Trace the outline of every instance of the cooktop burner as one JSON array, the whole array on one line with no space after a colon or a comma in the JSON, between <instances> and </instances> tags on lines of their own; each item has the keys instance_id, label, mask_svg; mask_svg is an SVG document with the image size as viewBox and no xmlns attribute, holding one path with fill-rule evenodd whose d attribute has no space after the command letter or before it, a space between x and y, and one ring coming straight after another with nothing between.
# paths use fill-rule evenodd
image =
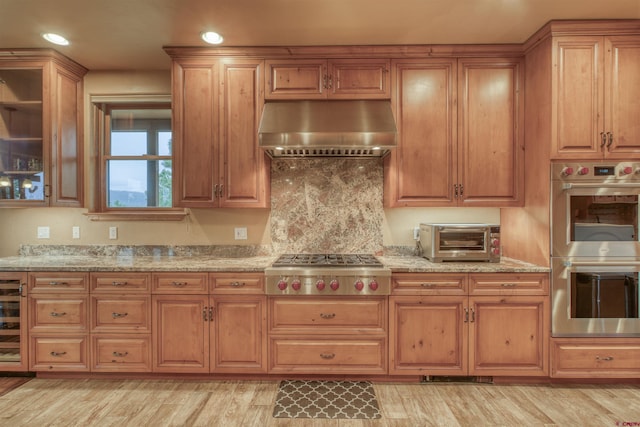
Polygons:
<instances>
[{"instance_id":1,"label":"cooktop burner","mask_svg":"<svg viewBox=\"0 0 640 427\"><path fill-rule=\"evenodd\" d=\"M283 254L273 263L273 267L306 266L321 267L325 266L336 267L344 266L345 267L381 267L382 263L376 259L373 255L363 254Z\"/></svg>"}]
</instances>

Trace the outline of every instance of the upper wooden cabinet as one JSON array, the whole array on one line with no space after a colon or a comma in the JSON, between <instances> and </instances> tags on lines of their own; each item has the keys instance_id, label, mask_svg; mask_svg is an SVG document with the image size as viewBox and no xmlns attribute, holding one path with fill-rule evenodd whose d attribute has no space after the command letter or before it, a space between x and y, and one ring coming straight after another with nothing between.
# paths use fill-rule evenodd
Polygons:
<instances>
[{"instance_id":1,"label":"upper wooden cabinet","mask_svg":"<svg viewBox=\"0 0 640 427\"><path fill-rule=\"evenodd\" d=\"M270 100L297 99L386 99L390 98L390 60L386 59L275 59L265 61L265 83L266 91L265 98Z\"/></svg>"},{"instance_id":2,"label":"upper wooden cabinet","mask_svg":"<svg viewBox=\"0 0 640 427\"><path fill-rule=\"evenodd\" d=\"M640 154L640 129L637 124L637 119L640 115L640 105L637 101L640 97L640 36L613 36L560 36L553 39L553 72L552 158L593 159L597 160L602 158L625 159Z\"/></svg>"},{"instance_id":3,"label":"upper wooden cabinet","mask_svg":"<svg viewBox=\"0 0 640 427\"><path fill-rule=\"evenodd\" d=\"M522 60L518 58L478 58L406 60L393 60L392 77L396 93L392 100L399 132L398 148L385 161L385 180L384 203L388 207L420 206L518 206L522 204L523 182L523 98L522 93L523 71Z\"/></svg>"},{"instance_id":4,"label":"upper wooden cabinet","mask_svg":"<svg viewBox=\"0 0 640 427\"><path fill-rule=\"evenodd\" d=\"M83 90L82 79L87 70L78 64L52 50L41 50L17 51L0 51L0 206L56 206L79 207L83 205L83 135L82 120Z\"/></svg>"},{"instance_id":5,"label":"upper wooden cabinet","mask_svg":"<svg viewBox=\"0 0 640 427\"><path fill-rule=\"evenodd\" d=\"M262 88L263 60L219 60L199 57L174 60L172 71L173 80L174 176L173 198L175 206L190 207L250 207L263 208L269 206L269 160L258 147L258 126L264 102L264 92Z\"/></svg>"}]
</instances>

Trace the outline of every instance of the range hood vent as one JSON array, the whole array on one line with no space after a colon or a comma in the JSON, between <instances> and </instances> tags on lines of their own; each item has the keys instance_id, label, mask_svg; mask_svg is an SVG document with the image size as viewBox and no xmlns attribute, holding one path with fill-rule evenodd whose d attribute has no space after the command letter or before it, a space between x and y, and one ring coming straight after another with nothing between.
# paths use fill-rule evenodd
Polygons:
<instances>
[{"instance_id":1,"label":"range hood vent","mask_svg":"<svg viewBox=\"0 0 640 427\"><path fill-rule=\"evenodd\" d=\"M259 145L272 157L381 157L389 153L396 145L397 130L389 101L369 100L357 101L287 101L266 103L259 128Z\"/></svg>"}]
</instances>

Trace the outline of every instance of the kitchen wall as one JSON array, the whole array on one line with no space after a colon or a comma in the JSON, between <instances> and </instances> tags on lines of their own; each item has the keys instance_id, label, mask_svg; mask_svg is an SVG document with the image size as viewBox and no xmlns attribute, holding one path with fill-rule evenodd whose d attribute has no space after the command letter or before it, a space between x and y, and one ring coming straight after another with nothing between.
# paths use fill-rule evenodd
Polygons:
<instances>
[{"instance_id":1,"label":"kitchen wall","mask_svg":"<svg viewBox=\"0 0 640 427\"><path fill-rule=\"evenodd\" d=\"M382 209L382 166L379 159L295 159L272 161L272 209L191 209L185 220L176 222L92 221L85 215L88 209L56 208L17 208L0 210L0 256L17 256L20 244L39 245L90 245L107 244L132 245L262 245L277 252L377 252L381 250L405 250L413 247L412 228L422 222L500 222L500 210L496 208L412 208ZM85 121L86 165L91 165L92 155L91 106L89 100L92 95L127 94L170 94L170 72L91 72L85 76ZM234 240L234 227L247 227L248 240ZM37 239L37 226L50 226L50 239ZM112 225L118 227L118 239L113 241L108 238L108 230ZM93 183L91 168L87 167L84 174L88 189ZM72 239L72 226L80 226L80 239Z\"/></svg>"}]
</instances>

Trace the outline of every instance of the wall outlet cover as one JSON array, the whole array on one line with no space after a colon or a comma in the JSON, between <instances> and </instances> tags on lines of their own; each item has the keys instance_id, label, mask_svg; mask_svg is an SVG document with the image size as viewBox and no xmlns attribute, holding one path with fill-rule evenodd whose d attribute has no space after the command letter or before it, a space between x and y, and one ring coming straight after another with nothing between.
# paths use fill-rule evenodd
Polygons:
<instances>
[{"instance_id":1,"label":"wall outlet cover","mask_svg":"<svg viewBox=\"0 0 640 427\"><path fill-rule=\"evenodd\" d=\"M38 226L37 229L37 238L40 239L46 239L50 238L50 228L47 226Z\"/></svg>"},{"instance_id":2,"label":"wall outlet cover","mask_svg":"<svg viewBox=\"0 0 640 427\"><path fill-rule=\"evenodd\" d=\"M234 232L235 240L246 240L248 237L247 232L247 228L245 227L237 227Z\"/></svg>"}]
</instances>

